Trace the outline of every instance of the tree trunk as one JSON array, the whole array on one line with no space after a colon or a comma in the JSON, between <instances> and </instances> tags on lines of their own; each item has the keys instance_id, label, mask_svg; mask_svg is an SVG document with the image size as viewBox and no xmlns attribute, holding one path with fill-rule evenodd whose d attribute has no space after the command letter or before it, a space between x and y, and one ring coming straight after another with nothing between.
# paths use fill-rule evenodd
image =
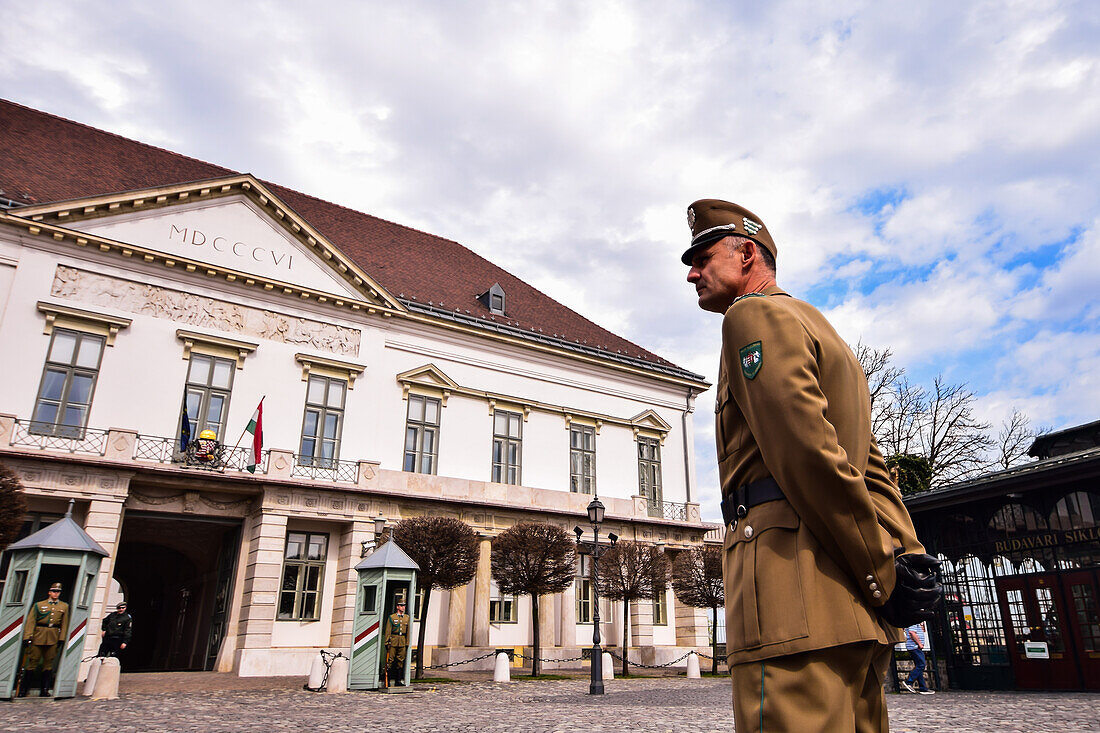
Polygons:
<instances>
[{"instance_id":1,"label":"tree trunk","mask_svg":"<svg viewBox=\"0 0 1100 733\"><path fill-rule=\"evenodd\" d=\"M423 674L424 643L432 585L424 587L423 604L420 610L421 621L418 633L417 650L417 662L415 672L415 679L421 679ZM415 597L411 599L412 605L411 610L415 613Z\"/></svg>"},{"instance_id":2,"label":"tree trunk","mask_svg":"<svg viewBox=\"0 0 1100 733\"><path fill-rule=\"evenodd\" d=\"M630 601L624 598L624 621L623 634L622 657L622 676L628 676L628 651L629 629L629 619L630 609L629 607Z\"/></svg>"},{"instance_id":3,"label":"tree trunk","mask_svg":"<svg viewBox=\"0 0 1100 733\"><path fill-rule=\"evenodd\" d=\"M712 609L713 619L712 642L712 674L717 675L718 670L717 637L717 606L713 606Z\"/></svg>"},{"instance_id":4,"label":"tree trunk","mask_svg":"<svg viewBox=\"0 0 1100 733\"><path fill-rule=\"evenodd\" d=\"M539 643L540 637L539 611L538 604L538 593L531 593L532 603L532 617L534 638L533 641L532 677L538 676L539 672L539 665L540 647Z\"/></svg>"}]
</instances>

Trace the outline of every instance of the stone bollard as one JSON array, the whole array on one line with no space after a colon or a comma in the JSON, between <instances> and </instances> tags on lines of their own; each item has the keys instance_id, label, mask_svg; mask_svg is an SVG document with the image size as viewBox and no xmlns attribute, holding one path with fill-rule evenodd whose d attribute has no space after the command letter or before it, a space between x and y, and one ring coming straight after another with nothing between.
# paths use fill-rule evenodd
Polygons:
<instances>
[{"instance_id":1,"label":"stone bollard","mask_svg":"<svg viewBox=\"0 0 1100 733\"><path fill-rule=\"evenodd\" d=\"M90 662L87 675L82 690L82 695L89 696L93 694L101 663L103 658L97 657Z\"/></svg>"},{"instance_id":2,"label":"stone bollard","mask_svg":"<svg viewBox=\"0 0 1100 733\"><path fill-rule=\"evenodd\" d=\"M324 679L325 667L324 658L319 654L313 658L310 670L307 685L310 689L316 690L320 687Z\"/></svg>"},{"instance_id":3,"label":"stone bollard","mask_svg":"<svg viewBox=\"0 0 1100 733\"><path fill-rule=\"evenodd\" d=\"M614 670L614 662L609 652L603 652L602 659L603 659L602 666L602 675L604 680L613 680L615 675Z\"/></svg>"},{"instance_id":4,"label":"stone bollard","mask_svg":"<svg viewBox=\"0 0 1100 733\"><path fill-rule=\"evenodd\" d=\"M109 700L118 699L118 691L120 676L120 664L118 659L114 657L104 657L101 662L91 696L91 700Z\"/></svg>"},{"instance_id":5,"label":"stone bollard","mask_svg":"<svg viewBox=\"0 0 1100 733\"><path fill-rule=\"evenodd\" d=\"M332 665L328 671L328 684L324 686L327 692L348 692L348 657L337 657L332 660Z\"/></svg>"},{"instance_id":6,"label":"stone bollard","mask_svg":"<svg viewBox=\"0 0 1100 733\"><path fill-rule=\"evenodd\" d=\"M692 650L687 657L686 676L689 679L701 679L699 659L696 653Z\"/></svg>"},{"instance_id":7,"label":"stone bollard","mask_svg":"<svg viewBox=\"0 0 1100 733\"><path fill-rule=\"evenodd\" d=\"M494 676L493 682L510 683L510 661L506 652L498 652L495 659Z\"/></svg>"}]
</instances>

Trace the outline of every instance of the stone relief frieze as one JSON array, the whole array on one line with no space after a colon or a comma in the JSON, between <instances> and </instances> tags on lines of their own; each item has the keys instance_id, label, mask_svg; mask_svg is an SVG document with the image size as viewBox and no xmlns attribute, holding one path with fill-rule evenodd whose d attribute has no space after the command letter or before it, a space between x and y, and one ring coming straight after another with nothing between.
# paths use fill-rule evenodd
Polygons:
<instances>
[{"instance_id":1,"label":"stone relief frieze","mask_svg":"<svg viewBox=\"0 0 1100 733\"><path fill-rule=\"evenodd\" d=\"M308 346L335 354L357 356L362 333L356 329L299 317L292 317L266 310L213 299L176 290L127 280L59 265L56 270L51 292L53 296L202 327L279 342Z\"/></svg>"}]
</instances>

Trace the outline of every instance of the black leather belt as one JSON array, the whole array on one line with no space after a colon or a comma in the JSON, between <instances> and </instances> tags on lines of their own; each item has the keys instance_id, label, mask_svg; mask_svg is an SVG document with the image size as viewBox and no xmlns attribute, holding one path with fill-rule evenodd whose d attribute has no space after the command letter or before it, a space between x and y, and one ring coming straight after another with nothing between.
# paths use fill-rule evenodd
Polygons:
<instances>
[{"instance_id":1,"label":"black leather belt","mask_svg":"<svg viewBox=\"0 0 1100 733\"><path fill-rule=\"evenodd\" d=\"M37 628L60 628L60 626L58 625L37 625Z\"/></svg>"},{"instance_id":2,"label":"black leather belt","mask_svg":"<svg viewBox=\"0 0 1100 733\"><path fill-rule=\"evenodd\" d=\"M743 485L722 499L721 506L724 521L727 526L734 524L747 514L748 509L759 504L784 498L784 494L773 477L768 477Z\"/></svg>"}]
</instances>

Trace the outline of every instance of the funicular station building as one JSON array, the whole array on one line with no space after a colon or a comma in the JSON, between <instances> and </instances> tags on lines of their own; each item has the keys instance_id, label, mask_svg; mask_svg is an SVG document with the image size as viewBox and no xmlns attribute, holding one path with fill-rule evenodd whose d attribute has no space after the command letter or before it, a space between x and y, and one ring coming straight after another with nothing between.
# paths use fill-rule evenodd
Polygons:
<instances>
[{"instance_id":1,"label":"funicular station building","mask_svg":"<svg viewBox=\"0 0 1100 733\"><path fill-rule=\"evenodd\" d=\"M691 413L706 381L596 325L455 242L347 209L265 181L7 102L0 106L0 354L0 460L21 475L30 507L25 535L62 516L73 498L77 522L109 553L99 573L84 654L96 651L99 621L123 595L136 622L125 670L230 670L242 675L305 674L319 648L350 648L355 608L355 566L374 543L376 522L433 514L460 518L480 532L482 554L476 578L466 587L434 594L426 616L413 604L417 624L426 624L427 662L438 664L531 645L530 599L501 596L489 574L490 541L501 530L526 518L588 528L585 510L594 493L608 506L604 533L663 545L670 553L701 544L706 530L694 500ZM630 656L658 664L708 642L705 612L681 606L670 593L631 608ZM576 658L592 633L592 588L580 566L575 586L540 603L543 657ZM250 436L242 432L262 400L263 449L254 468ZM622 606L603 605L606 639L621 639ZM42 582L62 581L68 596L75 580L59 569Z\"/></svg>"},{"instance_id":2,"label":"funicular station building","mask_svg":"<svg viewBox=\"0 0 1100 733\"><path fill-rule=\"evenodd\" d=\"M1040 436L1029 450L1036 461L906 499L921 539L943 562L946 601L942 619L933 627L936 653L945 665L950 686L966 689L1100 690L1100 421Z\"/></svg>"}]
</instances>

